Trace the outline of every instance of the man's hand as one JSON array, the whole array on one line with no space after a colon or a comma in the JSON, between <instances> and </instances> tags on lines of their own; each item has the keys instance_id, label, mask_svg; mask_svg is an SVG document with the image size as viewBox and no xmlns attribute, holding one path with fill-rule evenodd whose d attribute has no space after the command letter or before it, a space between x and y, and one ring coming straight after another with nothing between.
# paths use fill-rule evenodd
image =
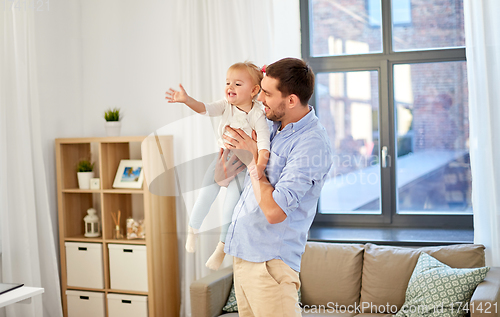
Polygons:
<instances>
[{"instance_id":1,"label":"man's hand","mask_svg":"<svg viewBox=\"0 0 500 317\"><path fill-rule=\"evenodd\" d=\"M226 149L225 150L221 149L219 155L215 168L214 179L217 184L222 187L227 187L230 182L235 178L235 176L245 169L246 166L240 161L236 155L232 155L229 161L227 158L230 150Z\"/></svg>"},{"instance_id":2,"label":"man's hand","mask_svg":"<svg viewBox=\"0 0 500 317\"><path fill-rule=\"evenodd\" d=\"M248 166L253 163L257 162L258 156L258 150L256 140L256 133L254 130L252 133L252 138L247 135L243 130L231 128L230 126L226 126L225 130L231 134L231 136L225 135L224 133L222 137L230 143L225 143L227 148L232 150L244 164Z\"/></svg>"}]
</instances>

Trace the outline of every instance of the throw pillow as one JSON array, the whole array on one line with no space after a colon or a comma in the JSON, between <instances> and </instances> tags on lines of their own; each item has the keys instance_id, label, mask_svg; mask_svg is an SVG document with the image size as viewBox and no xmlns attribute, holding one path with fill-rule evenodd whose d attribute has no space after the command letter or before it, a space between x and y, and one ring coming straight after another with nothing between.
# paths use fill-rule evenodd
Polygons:
<instances>
[{"instance_id":1,"label":"throw pillow","mask_svg":"<svg viewBox=\"0 0 500 317\"><path fill-rule=\"evenodd\" d=\"M236 298L235 293L234 282L233 284L230 291L229 296L225 305L222 309L225 312L236 312L238 311Z\"/></svg>"},{"instance_id":2,"label":"throw pillow","mask_svg":"<svg viewBox=\"0 0 500 317\"><path fill-rule=\"evenodd\" d=\"M396 317L415 317L419 316L444 317L461 317L465 316L469 308L469 302L477 285L483 281L490 268L486 267L467 269L454 269L432 257L424 252L422 252L419 257L417 264L411 276L406 292L405 302L401 309L396 315Z\"/></svg>"},{"instance_id":3,"label":"throw pillow","mask_svg":"<svg viewBox=\"0 0 500 317\"><path fill-rule=\"evenodd\" d=\"M230 291L229 296L225 305L222 309L225 312L237 312L238 310L236 298L235 293L234 282L233 284ZM299 287L298 294L298 298L299 304L301 301L301 292Z\"/></svg>"}]
</instances>

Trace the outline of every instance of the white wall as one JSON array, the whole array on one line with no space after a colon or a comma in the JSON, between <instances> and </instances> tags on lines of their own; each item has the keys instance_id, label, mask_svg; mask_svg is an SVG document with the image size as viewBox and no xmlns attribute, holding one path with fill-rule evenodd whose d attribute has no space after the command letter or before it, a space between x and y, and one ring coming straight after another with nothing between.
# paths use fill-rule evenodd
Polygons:
<instances>
[{"instance_id":1,"label":"white wall","mask_svg":"<svg viewBox=\"0 0 500 317\"><path fill-rule=\"evenodd\" d=\"M177 60L179 59L178 52L171 44L175 31L171 16L175 13L174 1L124 1L118 0L98 1L94 0L82 2L83 105L84 109L83 123L85 136L105 136L103 113L107 107L120 107L124 115L122 122L122 135L147 135L165 124L165 118L178 108L167 104L164 99L164 93L168 87L177 85L175 74L179 72Z\"/></svg>"}]
</instances>

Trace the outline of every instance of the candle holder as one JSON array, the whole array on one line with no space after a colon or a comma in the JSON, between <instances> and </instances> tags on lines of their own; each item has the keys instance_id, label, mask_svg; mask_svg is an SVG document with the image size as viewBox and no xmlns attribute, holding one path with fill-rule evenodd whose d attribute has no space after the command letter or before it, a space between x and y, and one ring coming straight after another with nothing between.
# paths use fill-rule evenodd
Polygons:
<instances>
[{"instance_id":1,"label":"candle holder","mask_svg":"<svg viewBox=\"0 0 500 317\"><path fill-rule=\"evenodd\" d=\"M100 235L100 224L99 217L95 214L97 214L97 211L93 208L89 208L87 211L88 215L85 216L83 220L84 220L85 226L85 231L84 236L87 237L93 238L94 237L99 237Z\"/></svg>"}]
</instances>

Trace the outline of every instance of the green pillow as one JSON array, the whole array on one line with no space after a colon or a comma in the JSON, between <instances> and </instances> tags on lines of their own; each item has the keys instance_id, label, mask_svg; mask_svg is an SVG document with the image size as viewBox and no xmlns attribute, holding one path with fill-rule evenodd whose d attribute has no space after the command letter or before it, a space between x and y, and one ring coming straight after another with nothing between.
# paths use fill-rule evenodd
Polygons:
<instances>
[{"instance_id":1,"label":"green pillow","mask_svg":"<svg viewBox=\"0 0 500 317\"><path fill-rule=\"evenodd\" d=\"M225 305L222 309L225 312L236 312L238 311L236 298L235 293L234 282L233 284L230 291L229 296Z\"/></svg>"},{"instance_id":2,"label":"green pillow","mask_svg":"<svg viewBox=\"0 0 500 317\"><path fill-rule=\"evenodd\" d=\"M419 256L417 264L410 279L406 292L405 302L401 309L396 315L396 317L402 317L406 316L411 317L429 316L444 317L461 317L465 316L469 308L469 302L477 285L483 281L490 268L488 267L465 269L454 269L423 252Z\"/></svg>"},{"instance_id":3,"label":"green pillow","mask_svg":"<svg viewBox=\"0 0 500 317\"><path fill-rule=\"evenodd\" d=\"M237 312L238 310L236 298L235 293L234 282L231 288L229 296L225 306L221 309L225 312ZM299 287L298 294L298 298L299 304L301 301L301 292Z\"/></svg>"}]
</instances>

